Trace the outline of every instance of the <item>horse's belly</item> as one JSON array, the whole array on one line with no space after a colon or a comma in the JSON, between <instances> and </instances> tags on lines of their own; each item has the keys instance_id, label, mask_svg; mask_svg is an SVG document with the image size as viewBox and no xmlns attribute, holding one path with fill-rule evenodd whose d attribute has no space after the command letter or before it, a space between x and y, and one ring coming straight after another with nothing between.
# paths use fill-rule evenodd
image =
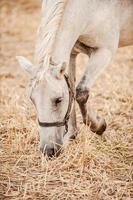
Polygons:
<instances>
[{"instance_id":1,"label":"horse's belly","mask_svg":"<svg viewBox=\"0 0 133 200\"><path fill-rule=\"evenodd\" d=\"M90 47L94 47L98 46L97 41L96 43L95 37L92 36L88 34L88 36L86 33L85 35L81 35L79 38L79 41L84 44Z\"/></svg>"},{"instance_id":2,"label":"horse's belly","mask_svg":"<svg viewBox=\"0 0 133 200\"><path fill-rule=\"evenodd\" d=\"M120 30L121 28L120 33L120 38L119 45L120 47L124 46L133 45L133 2L131 2L131 4L127 7L129 8L125 9L125 14L123 11L120 19L120 28L121 26Z\"/></svg>"},{"instance_id":3,"label":"horse's belly","mask_svg":"<svg viewBox=\"0 0 133 200\"><path fill-rule=\"evenodd\" d=\"M133 45L133 26L132 26L129 28L125 29L121 31L120 36L119 47L127 46L132 45Z\"/></svg>"}]
</instances>

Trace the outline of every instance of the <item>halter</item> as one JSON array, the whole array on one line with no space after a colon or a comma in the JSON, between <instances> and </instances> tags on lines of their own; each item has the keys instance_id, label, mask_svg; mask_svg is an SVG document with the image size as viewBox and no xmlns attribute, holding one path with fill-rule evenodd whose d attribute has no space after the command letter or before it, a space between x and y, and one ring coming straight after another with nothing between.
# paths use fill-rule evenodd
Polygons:
<instances>
[{"instance_id":1,"label":"halter","mask_svg":"<svg viewBox=\"0 0 133 200\"><path fill-rule=\"evenodd\" d=\"M68 120L69 120L72 108L72 106L74 98L74 93L72 87L72 85L69 78L67 74L65 74L64 77L68 87L69 93L69 102L67 111L63 120L64 121L49 122L43 122L39 121L39 120L38 118L38 122L41 127L58 127L65 126L65 135L68 131Z\"/></svg>"}]
</instances>

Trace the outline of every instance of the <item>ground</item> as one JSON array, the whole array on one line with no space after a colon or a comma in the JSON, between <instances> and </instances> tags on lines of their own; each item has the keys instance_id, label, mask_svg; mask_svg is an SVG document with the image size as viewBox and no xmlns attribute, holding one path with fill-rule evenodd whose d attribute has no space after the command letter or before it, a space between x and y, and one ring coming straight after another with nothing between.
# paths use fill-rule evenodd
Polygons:
<instances>
[{"instance_id":1,"label":"ground","mask_svg":"<svg viewBox=\"0 0 133 200\"><path fill-rule=\"evenodd\" d=\"M49 200L79 199L90 200L129 200L133 198L132 161L133 145L133 137L132 139L133 128L133 47L129 47L118 50L118 51L110 65L104 73L99 78L91 89L90 103L100 114L106 118L108 127L103 136L98 136L90 131L89 128L84 126L82 122L78 107L77 108L77 113L79 132L78 136L62 154L57 158L47 162L45 158L39 151L38 146L39 139L35 109L27 97L26 89L28 84L29 76L19 68L15 58L16 55L22 55L26 56L33 61L36 35L36 31L40 21L40 1L32 0L27 1L25 0L0 0L0 84L0 199L15 199L34 200L38 199ZM82 66L87 61L83 55L78 58L77 76L78 80L83 70Z\"/></svg>"}]
</instances>

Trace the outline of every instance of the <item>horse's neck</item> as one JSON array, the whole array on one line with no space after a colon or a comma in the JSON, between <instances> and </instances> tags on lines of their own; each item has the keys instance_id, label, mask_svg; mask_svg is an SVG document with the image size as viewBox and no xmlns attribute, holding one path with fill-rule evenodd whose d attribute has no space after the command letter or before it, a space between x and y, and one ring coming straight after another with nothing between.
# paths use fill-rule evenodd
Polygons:
<instances>
[{"instance_id":1,"label":"horse's neck","mask_svg":"<svg viewBox=\"0 0 133 200\"><path fill-rule=\"evenodd\" d=\"M37 63L41 66L45 63L45 66L47 62L43 62L43 61L47 60L47 55L50 55L55 63L65 62L69 62L70 54L73 47L75 43L79 36L79 30L76 30L76 25L80 26L77 18L77 23L74 16L79 16L79 14L77 13L73 14L74 12L78 12L78 9L75 8L75 1L68 1L68 3L63 5L66 7L61 8L62 10L62 15L60 15L60 12L53 15L53 18L51 17L47 18L47 14L42 21L40 28L38 40L37 49L36 53ZM67 2L64 0L57 0L59 1L57 2L62 1ZM55 20L53 20L54 17L55 17ZM50 21L49 19L53 19ZM54 5L57 6L57 4ZM54 8L53 11L54 13Z\"/></svg>"},{"instance_id":2,"label":"horse's neck","mask_svg":"<svg viewBox=\"0 0 133 200\"><path fill-rule=\"evenodd\" d=\"M73 47L77 39L77 36L75 32L71 31L68 29L67 29L60 27L60 28L55 41L54 44L53 48L52 57L53 61L55 61L55 63L67 62L68 64L70 56L70 55Z\"/></svg>"},{"instance_id":3,"label":"horse's neck","mask_svg":"<svg viewBox=\"0 0 133 200\"><path fill-rule=\"evenodd\" d=\"M54 61L58 63L63 62L69 62L70 55L73 47L77 40L80 34L80 32L82 28L83 23L80 21L83 21L81 16L80 15L78 7L76 10L76 6L79 4L75 5L75 1L69 1L69 3L64 11L63 15L62 20L58 29L57 34L55 39L52 53L52 57ZM74 16L77 16L77 19L75 19L76 17ZM80 26L80 30L79 28Z\"/></svg>"}]
</instances>

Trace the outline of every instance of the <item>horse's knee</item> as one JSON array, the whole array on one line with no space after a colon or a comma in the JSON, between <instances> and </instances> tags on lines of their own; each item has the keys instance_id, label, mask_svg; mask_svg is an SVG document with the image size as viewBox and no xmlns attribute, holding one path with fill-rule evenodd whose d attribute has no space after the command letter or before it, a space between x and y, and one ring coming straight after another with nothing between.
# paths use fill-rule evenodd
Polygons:
<instances>
[{"instance_id":1,"label":"horse's knee","mask_svg":"<svg viewBox=\"0 0 133 200\"><path fill-rule=\"evenodd\" d=\"M82 90L81 88L77 88L76 91L76 100L78 103L79 104L86 104L89 96L89 90L87 89Z\"/></svg>"}]
</instances>

